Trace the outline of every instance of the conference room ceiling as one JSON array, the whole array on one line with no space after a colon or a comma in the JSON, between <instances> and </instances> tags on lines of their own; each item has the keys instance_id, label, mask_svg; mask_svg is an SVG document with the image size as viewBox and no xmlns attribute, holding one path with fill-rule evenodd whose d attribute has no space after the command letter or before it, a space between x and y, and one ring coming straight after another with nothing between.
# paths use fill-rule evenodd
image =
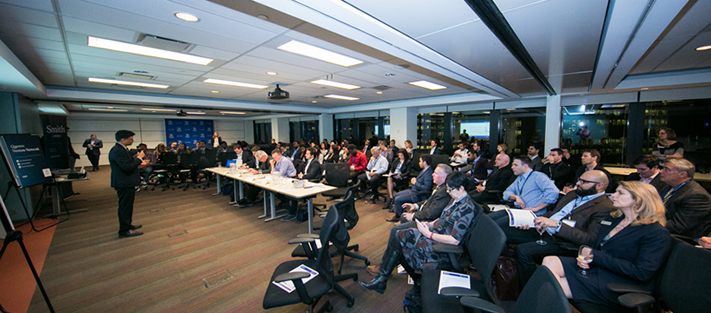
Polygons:
<instances>
[{"instance_id":1,"label":"conference room ceiling","mask_svg":"<svg viewBox=\"0 0 711 313\"><path fill-rule=\"evenodd\" d=\"M547 91L484 24L464 0L399 0L383 1L361 0L150 0L0 0L0 39L48 89L117 92L227 100L228 107L243 110L263 110L269 104L292 106L305 114L310 107L321 109L366 104L421 98L473 94L508 100L524 97L546 97ZM711 44L711 1L655 1L639 0L617 1L559 0L496 0L495 4L531 57L557 94L603 93L646 88L659 89L710 84L708 72L711 67L711 50L695 51L697 47ZM90 47L86 44L90 36L127 43L137 43L148 34L187 44L186 54L215 59L206 66ZM276 49L292 39L363 61L357 65L346 67ZM169 85L164 89L122 86L88 82L89 77ZM264 90L204 83L209 78L269 86ZM312 84L319 79L357 85L360 89L346 90ZM277 85L291 94L288 100L268 101L266 94ZM427 90L408 83L423 80L447 87L441 90ZM200 18L200 22L190 23L174 17L176 12L188 12ZM331 93L360 99L351 101L323 98ZM171 105L169 96L163 105Z\"/></svg>"}]
</instances>

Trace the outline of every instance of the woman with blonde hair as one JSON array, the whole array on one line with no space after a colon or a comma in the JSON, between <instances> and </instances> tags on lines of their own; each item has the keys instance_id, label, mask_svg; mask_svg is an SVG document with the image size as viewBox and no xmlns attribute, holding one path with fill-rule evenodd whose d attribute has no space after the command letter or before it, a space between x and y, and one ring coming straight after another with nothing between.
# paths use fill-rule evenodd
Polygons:
<instances>
[{"instance_id":1,"label":"woman with blonde hair","mask_svg":"<svg viewBox=\"0 0 711 313\"><path fill-rule=\"evenodd\" d=\"M165 144L161 143L159 143L155 148L154 152L153 153L156 158L156 162L159 163L161 162L161 159L164 154L167 153L167 148Z\"/></svg>"},{"instance_id":2,"label":"woman with blonde hair","mask_svg":"<svg viewBox=\"0 0 711 313\"><path fill-rule=\"evenodd\" d=\"M409 140L404 141L405 149L409 155L409 159L412 159L414 150L414 147L411 141Z\"/></svg>"},{"instance_id":3,"label":"woman with blonde hair","mask_svg":"<svg viewBox=\"0 0 711 313\"><path fill-rule=\"evenodd\" d=\"M623 181L612 196L614 210L601 223L597 238L591 247L582 246L578 258L550 256L544 257L543 264L555 275L567 297L575 302L581 301L605 305L614 308L621 307L617 299L619 295L605 288L610 283L634 284L651 293L654 287L654 277L668 256L671 248L671 236L664 226L666 222L664 206L655 188L648 184L639 182Z\"/></svg>"}]
</instances>

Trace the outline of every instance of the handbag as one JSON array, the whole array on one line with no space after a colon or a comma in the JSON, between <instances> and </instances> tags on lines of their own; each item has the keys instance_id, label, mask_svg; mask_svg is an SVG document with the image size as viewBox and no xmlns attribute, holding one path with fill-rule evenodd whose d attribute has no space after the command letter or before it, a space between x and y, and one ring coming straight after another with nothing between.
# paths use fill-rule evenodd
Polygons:
<instances>
[{"instance_id":1,"label":"handbag","mask_svg":"<svg viewBox=\"0 0 711 313\"><path fill-rule=\"evenodd\" d=\"M492 273L494 277L491 281L493 288L498 299L502 301L514 301L518 298L520 290L519 285L519 280L516 269L516 263L515 259L510 257L500 256Z\"/></svg>"}]
</instances>

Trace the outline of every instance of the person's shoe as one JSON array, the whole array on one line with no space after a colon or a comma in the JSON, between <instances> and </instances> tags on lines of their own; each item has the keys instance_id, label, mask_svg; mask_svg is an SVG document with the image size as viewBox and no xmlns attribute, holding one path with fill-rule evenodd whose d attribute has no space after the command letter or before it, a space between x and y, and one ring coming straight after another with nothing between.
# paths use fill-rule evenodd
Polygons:
<instances>
[{"instance_id":1,"label":"person's shoe","mask_svg":"<svg viewBox=\"0 0 711 313\"><path fill-rule=\"evenodd\" d=\"M283 222L287 222L296 220L296 215L290 214L289 214L280 220Z\"/></svg>"},{"instance_id":2,"label":"person's shoe","mask_svg":"<svg viewBox=\"0 0 711 313\"><path fill-rule=\"evenodd\" d=\"M138 236L143 235L143 232L133 230L129 230L129 231L123 233L119 233L119 238L123 238L134 237Z\"/></svg>"},{"instance_id":3,"label":"person's shoe","mask_svg":"<svg viewBox=\"0 0 711 313\"><path fill-rule=\"evenodd\" d=\"M378 275L380 271L380 266L379 264L377 265L371 265L366 267L367 272L372 275Z\"/></svg>"},{"instance_id":4,"label":"person's shoe","mask_svg":"<svg viewBox=\"0 0 711 313\"><path fill-rule=\"evenodd\" d=\"M138 186L135 187L135 192L139 192L140 191L140 187Z\"/></svg>"},{"instance_id":5,"label":"person's shoe","mask_svg":"<svg viewBox=\"0 0 711 313\"><path fill-rule=\"evenodd\" d=\"M130 226L130 230L136 230L142 228L142 225L140 224L138 225L132 225Z\"/></svg>"},{"instance_id":6,"label":"person's shoe","mask_svg":"<svg viewBox=\"0 0 711 313\"><path fill-rule=\"evenodd\" d=\"M148 186L146 182L143 182L141 185L142 188L147 188L147 186Z\"/></svg>"},{"instance_id":7,"label":"person's shoe","mask_svg":"<svg viewBox=\"0 0 711 313\"><path fill-rule=\"evenodd\" d=\"M391 222L395 223L400 221L400 216L396 214L394 216L388 219L386 219L387 222Z\"/></svg>"},{"instance_id":8,"label":"person's shoe","mask_svg":"<svg viewBox=\"0 0 711 313\"><path fill-rule=\"evenodd\" d=\"M386 250L380 270L377 276L372 280L368 282L359 282L360 285L367 289L375 292L382 295L385 291L387 286L387 281L389 280L391 272L396 268L400 258L402 255L402 251L390 251Z\"/></svg>"},{"instance_id":9,"label":"person's shoe","mask_svg":"<svg viewBox=\"0 0 711 313\"><path fill-rule=\"evenodd\" d=\"M241 208L243 208L250 207L254 205L254 203L248 200L244 200L246 201L238 201L237 206Z\"/></svg>"},{"instance_id":10,"label":"person's shoe","mask_svg":"<svg viewBox=\"0 0 711 313\"><path fill-rule=\"evenodd\" d=\"M394 202L392 198L386 198L385 204L382 209L384 210L388 210L393 207L393 202Z\"/></svg>"}]
</instances>

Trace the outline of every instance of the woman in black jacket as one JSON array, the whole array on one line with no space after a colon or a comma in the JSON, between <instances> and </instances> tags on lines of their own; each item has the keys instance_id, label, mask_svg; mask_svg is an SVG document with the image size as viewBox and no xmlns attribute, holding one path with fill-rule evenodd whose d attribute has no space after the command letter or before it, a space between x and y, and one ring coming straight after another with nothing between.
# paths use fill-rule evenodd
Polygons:
<instances>
[{"instance_id":1,"label":"woman in black jacket","mask_svg":"<svg viewBox=\"0 0 711 313\"><path fill-rule=\"evenodd\" d=\"M387 179L388 198L383 209L388 209L392 207L393 203L395 185L399 188L407 185L411 167L411 163L409 157L409 153L404 149L399 149L397 155L399 157L391 162L389 172L390 175Z\"/></svg>"}]
</instances>

